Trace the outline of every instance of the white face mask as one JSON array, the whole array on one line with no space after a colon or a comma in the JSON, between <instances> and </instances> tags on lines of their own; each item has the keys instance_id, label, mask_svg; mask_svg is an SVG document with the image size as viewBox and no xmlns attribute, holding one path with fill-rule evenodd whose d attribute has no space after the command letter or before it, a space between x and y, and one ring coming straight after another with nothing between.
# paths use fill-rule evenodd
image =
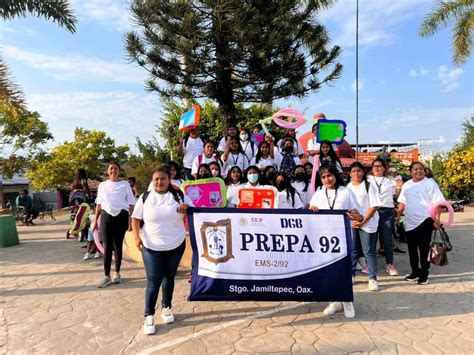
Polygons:
<instances>
[{"instance_id":1,"label":"white face mask","mask_svg":"<svg viewBox=\"0 0 474 355\"><path fill-rule=\"evenodd\" d=\"M213 177L214 177L218 176L219 172L218 170L212 170L211 172Z\"/></svg>"},{"instance_id":2,"label":"white face mask","mask_svg":"<svg viewBox=\"0 0 474 355\"><path fill-rule=\"evenodd\" d=\"M249 174L248 173L247 178L250 183L256 183L258 181L259 175L257 174Z\"/></svg>"},{"instance_id":3,"label":"white face mask","mask_svg":"<svg viewBox=\"0 0 474 355\"><path fill-rule=\"evenodd\" d=\"M248 134L242 134L241 133L240 138L242 141L247 141L249 137Z\"/></svg>"}]
</instances>

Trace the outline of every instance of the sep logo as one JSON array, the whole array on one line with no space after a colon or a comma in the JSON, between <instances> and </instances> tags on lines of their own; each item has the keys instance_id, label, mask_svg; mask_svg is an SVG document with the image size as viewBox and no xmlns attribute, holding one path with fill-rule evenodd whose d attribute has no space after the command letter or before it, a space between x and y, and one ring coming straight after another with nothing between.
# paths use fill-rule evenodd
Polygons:
<instances>
[{"instance_id":1,"label":"sep logo","mask_svg":"<svg viewBox=\"0 0 474 355\"><path fill-rule=\"evenodd\" d=\"M248 225L248 222L246 218L242 217L240 219L239 217L238 224L243 227L244 227Z\"/></svg>"},{"instance_id":2,"label":"sep logo","mask_svg":"<svg viewBox=\"0 0 474 355\"><path fill-rule=\"evenodd\" d=\"M263 222L263 218L256 218L252 217L251 219L251 223L259 223Z\"/></svg>"},{"instance_id":3,"label":"sep logo","mask_svg":"<svg viewBox=\"0 0 474 355\"><path fill-rule=\"evenodd\" d=\"M302 219L296 218L282 218L280 219L281 223L281 228L303 228L302 223Z\"/></svg>"}]
</instances>

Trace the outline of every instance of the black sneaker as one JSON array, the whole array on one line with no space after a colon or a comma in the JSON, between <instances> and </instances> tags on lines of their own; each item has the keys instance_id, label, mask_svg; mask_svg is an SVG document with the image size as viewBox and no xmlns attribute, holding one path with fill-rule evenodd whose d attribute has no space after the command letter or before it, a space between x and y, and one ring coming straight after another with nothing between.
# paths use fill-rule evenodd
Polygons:
<instances>
[{"instance_id":1,"label":"black sneaker","mask_svg":"<svg viewBox=\"0 0 474 355\"><path fill-rule=\"evenodd\" d=\"M419 285L426 285L430 282L429 281L428 277L419 277L418 282Z\"/></svg>"},{"instance_id":2,"label":"black sneaker","mask_svg":"<svg viewBox=\"0 0 474 355\"><path fill-rule=\"evenodd\" d=\"M385 251L386 250L381 249L380 251L379 249L378 256L386 256Z\"/></svg>"},{"instance_id":3,"label":"black sneaker","mask_svg":"<svg viewBox=\"0 0 474 355\"><path fill-rule=\"evenodd\" d=\"M400 249L397 247L396 247L392 250L396 253L401 253L405 254L407 252Z\"/></svg>"},{"instance_id":4,"label":"black sneaker","mask_svg":"<svg viewBox=\"0 0 474 355\"><path fill-rule=\"evenodd\" d=\"M409 282L414 282L418 281L419 278L420 277L415 274L411 273L411 274L405 277L405 280Z\"/></svg>"}]
</instances>

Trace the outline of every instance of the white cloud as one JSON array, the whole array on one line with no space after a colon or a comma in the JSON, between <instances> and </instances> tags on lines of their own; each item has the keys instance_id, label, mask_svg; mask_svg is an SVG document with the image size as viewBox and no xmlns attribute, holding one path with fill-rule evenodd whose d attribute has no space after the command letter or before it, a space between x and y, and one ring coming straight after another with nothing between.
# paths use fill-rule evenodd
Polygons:
<instances>
[{"instance_id":1,"label":"white cloud","mask_svg":"<svg viewBox=\"0 0 474 355\"><path fill-rule=\"evenodd\" d=\"M72 139L74 127L80 127L105 131L109 136L115 139L117 144L128 144L131 148L135 142L135 136L143 140L149 140L153 135L158 136L155 130L155 125L159 124L161 115L160 110L160 102L158 96L154 94L140 95L127 91L115 91L111 92L81 92L28 94L28 105L30 109L38 111L41 115L42 120L47 121L54 136L56 144Z\"/></svg>"},{"instance_id":2,"label":"white cloud","mask_svg":"<svg viewBox=\"0 0 474 355\"><path fill-rule=\"evenodd\" d=\"M359 79L358 82L358 89L359 91L363 89L364 87L365 82L361 79ZM354 80L351 85L352 90L355 92L356 90L356 80Z\"/></svg>"},{"instance_id":3,"label":"white cloud","mask_svg":"<svg viewBox=\"0 0 474 355\"><path fill-rule=\"evenodd\" d=\"M15 60L38 70L42 71L58 80L77 80L104 81L142 84L147 74L134 64L107 61L102 59L75 55L69 55L61 56L39 53L12 46L3 46L1 50L3 55L7 57L11 60Z\"/></svg>"},{"instance_id":4,"label":"white cloud","mask_svg":"<svg viewBox=\"0 0 474 355\"><path fill-rule=\"evenodd\" d=\"M443 65L438 68L438 78L441 82L443 86L443 92L449 92L454 90L459 87L459 83L458 80L463 73L463 70L460 68L458 68L450 70L448 69L447 65Z\"/></svg>"},{"instance_id":5,"label":"white cloud","mask_svg":"<svg viewBox=\"0 0 474 355\"><path fill-rule=\"evenodd\" d=\"M408 18L416 16L418 12L422 11L431 1L427 0L365 0L359 2L359 45L368 47L372 46L387 45L392 43L398 39L393 34L394 28ZM333 28L335 33L334 42L346 48L355 46L356 11L356 1L340 0L333 6L320 14L320 19L323 24L334 24Z\"/></svg>"},{"instance_id":6,"label":"white cloud","mask_svg":"<svg viewBox=\"0 0 474 355\"><path fill-rule=\"evenodd\" d=\"M129 13L129 7L127 1L123 0L72 0L71 5L78 19L78 26L80 27L82 23L89 22L102 23L108 27L119 31L123 31L130 28L131 20Z\"/></svg>"},{"instance_id":7,"label":"white cloud","mask_svg":"<svg viewBox=\"0 0 474 355\"><path fill-rule=\"evenodd\" d=\"M430 70L425 68L424 66L420 66L418 71L415 69L410 69L409 74L410 77L415 77L419 76L422 77L426 77L430 72Z\"/></svg>"}]
</instances>

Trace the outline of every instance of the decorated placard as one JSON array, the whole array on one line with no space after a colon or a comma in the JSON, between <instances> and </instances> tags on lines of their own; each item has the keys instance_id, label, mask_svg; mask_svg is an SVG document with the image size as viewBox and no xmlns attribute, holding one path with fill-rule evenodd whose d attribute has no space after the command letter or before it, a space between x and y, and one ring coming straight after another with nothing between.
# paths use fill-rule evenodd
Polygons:
<instances>
[{"instance_id":1,"label":"decorated placard","mask_svg":"<svg viewBox=\"0 0 474 355\"><path fill-rule=\"evenodd\" d=\"M186 181L181 185L181 189L192 201L195 207L225 207L227 204L227 193L224 181L220 178L208 178L206 179L202 179L190 181Z\"/></svg>"},{"instance_id":2,"label":"decorated placard","mask_svg":"<svg viewBox=\"0 0 474 355\"><path fill-rule=\"evenodd\" d=\"M188 131L198 126L200 121L200 106L198 105L194 105L193 109L184 113L180 116L179 127L179 131Z\"/></svg>"},{"instance_id":3,"label":"decorated placard","mask_svg":"<svg viewBox=\"0 0 474 355\"><path fill-rule=\"evenodd\" d=\"M237 208L248 208L261 209L278 208L278 192L276 188L272 186L257 186L255 187L243 187L239 188L237 192L238 201Z\"/></svg>"},{"instance_id":4,"label":"decorated placard","mask_svg":"<svg viewBox=\"0 0 474 355\"><path fill-rule=\"evenodd\" d=\"M335 120L321 119L317 121L317 142L320 143L324 141L329 141L335 144L342 144L345 136L346 136L346 123L341 120Z\"/></svg>"},{"instance_id":5,"label":"decorated placard","mask_svg":"<svg viewBox=\"0 0 474 355\"><path fill-rule=\"evenodd\" d=\"M345 211L339 210L312 212L308 210L294 210L278 209L274 210L204 209L189 208L190 236L193 253L192 285L189 300L264 301L353 301L351 252L352 248L351 225Z\"/></svg>"}]
</instances>

